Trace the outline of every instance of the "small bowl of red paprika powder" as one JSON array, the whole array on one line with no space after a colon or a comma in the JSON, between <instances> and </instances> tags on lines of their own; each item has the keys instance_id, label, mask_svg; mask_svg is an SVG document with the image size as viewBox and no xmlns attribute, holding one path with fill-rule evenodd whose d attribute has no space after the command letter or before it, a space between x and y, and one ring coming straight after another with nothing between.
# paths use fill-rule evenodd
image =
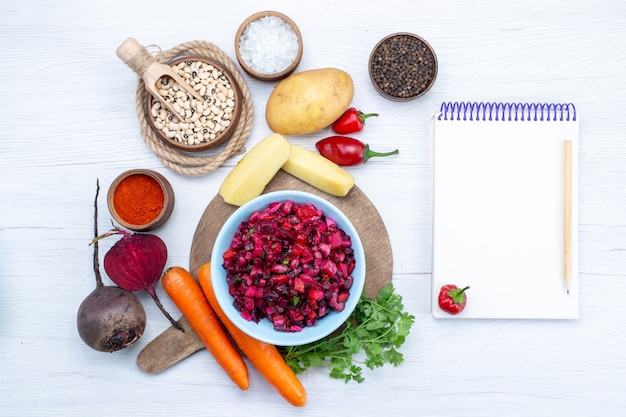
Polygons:
<instances>
[{"instance_id":1,"label":"small bowl of red paprika powder","mask_svg":"<svg viewBox=\"0 0 626 417\"><path fill-rule=\"evenodd\" d=\"M133 169L120 174L112 183L108 190L107 202L109 210L114 219L125 228L136 231L147 231L155 229L163 225L169 218L173 210L175 200L173 190L168 180L160 173L147 169Z\"/></svg>"}]
</instances>

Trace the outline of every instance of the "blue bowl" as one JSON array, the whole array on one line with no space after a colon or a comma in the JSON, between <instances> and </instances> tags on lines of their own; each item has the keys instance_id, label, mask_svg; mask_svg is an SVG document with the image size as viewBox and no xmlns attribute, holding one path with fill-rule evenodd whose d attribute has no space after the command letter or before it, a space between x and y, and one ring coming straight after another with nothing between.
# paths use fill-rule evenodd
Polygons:
<instances>
[{"instance_id":1,"label":"blue bowl","mask_svg":"<svg viewBox=\"0 0 626 417\"><path fill-rule=\"evenodd\" d=\"M339 328L349 317L358 303L364 287L366 266L363 246L356 230L348 218L334 205L322 198L306 192L288 190L266 193L246 203L237 209L226 221L217 236L211 258L211 278L217 300L226 315L237 327L250 336L264 342L280 346L296 346L314 342L327 336ZM346 300L344 309L340 312L330 311L324 316L318 319L314 325L304 327L300 332L286 332L275 330L272 322L268 318L261 319L258 323L244 319L232 303L234 299L229 293L222 255L230 246L233 237L242 222L248 220L252 213L266 208L270 203L292 200L296 203L310 203L321 209L324 215L334 220L338 226L350 236L356 262L356 266L352 272L353 282L350 292L350 297Z\"/></svg>"}]
</instances>

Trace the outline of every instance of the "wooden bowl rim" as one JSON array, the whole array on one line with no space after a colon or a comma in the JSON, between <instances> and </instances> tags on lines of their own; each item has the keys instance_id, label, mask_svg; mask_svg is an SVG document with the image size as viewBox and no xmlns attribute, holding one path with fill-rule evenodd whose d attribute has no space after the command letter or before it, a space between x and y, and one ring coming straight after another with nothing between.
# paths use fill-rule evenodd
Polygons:
<instances>
[{"instance_id":1,"label":"wooden bowl rim","mask_svg":"<svg viewBox=\"0 0 626 417\"><path fill-rule=\"evenodd\" d=\"M121 225L129 230L138 231L148 231L153 230L163 225L170 217L173 211L175 203L175 195L170 182L161 173L148 169L137 168L124 171L115 178L109 187L107 195L107 205L110 212L114 219ZM132 175L145 175L150 177L157 181L163 192L164 198L163 208L157 217L152 221L148 223L140 225L128 223L120 217L115 208L114 203L114 197L115 191L120 183L125 179Z\"/></svg>"},{"instance_id":2,"label":"wooden bowl rim","mask_svg":"<svg viewBox=\"0 0 626 417\"><path fill-rule=\"evenodd\" d=\"M295 22L290 18L284 14L277 11L269 10L255 13L244 20L239 27L236 33L235 40L235 51L237 59L240 65L245 72L252 77L262 81L277 81L285 78L292 73L296 69L300 62L303 54L303 43L301 31ZM260 73L249 67L243 59L240 53L239 41L243 33L249 24L257 20L268 16L273 16L278 17L286 23L290 25L296 34L298 41L298 51L294 60L289 66L280 72L269 74Z\"/></svg>"},{"instance_id":3,"label":"wooden bowl rim","mask_svg":"<svg viewBox=\"0 0 626 417\"><path fill-rule=\"evenodd\" d=\"M437 56L434 49L426 39L413 33L407 32L396 32L383 37L374 47L371 52L368 63L368 69L371 82L378 93L382 96L390 100L398 102L403 102L410 101L422 96L431 89L435 82L438 72L438 63ZM426 88L418 94L410 97L399 97L391 95L382 89L375 81L372 72L372 62L375 54L380 47L383 44L390 39L399 36L406 36L414 38L418 40L424 44L432 55L434 63L434 72L432 78Z\"/></svg>"},{"instance_id":4,"label":"wooden bowl rim","mask_svg":"<svg viewBox=\"0 0 626 417\"><path fill-rule=\"evenodd\" d=\"M171 66L187 61L201 61L214 66L223 73L228 79L234 91L235 97L235 106L230 126L212 141L206 142L196 145L187 145L168 138L155 126L151 111L152 104L155 99L150 93L146 102L146 118L153 131L164 143L177 149L189 152L200 152L214 148L222 144L231 137L238 125L243 108L241 88L232 74L222 63L214 59L198 55L185 55L176 57L167 63Z\"/></svg>"}]
</instances>

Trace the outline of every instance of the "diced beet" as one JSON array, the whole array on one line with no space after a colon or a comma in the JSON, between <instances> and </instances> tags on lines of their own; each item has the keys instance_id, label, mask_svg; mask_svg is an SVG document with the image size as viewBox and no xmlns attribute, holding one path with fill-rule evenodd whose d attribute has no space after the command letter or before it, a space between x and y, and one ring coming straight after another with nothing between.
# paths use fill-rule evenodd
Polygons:
<instances>
[{"instance_id":1,"label":"diced beet","mask_svg":"<svg viewBox=\"0 0 626 417\"><path fill-rule=\"evenodd\" d=\"M319 266L318 268L315 264L311 264L310 263L302 265L302 272L310 276L315 276L319 274Z\"/></svg>"},{"instance_id":2,"label":"diced beet","mask_svg":"<svg viewBox=\"0 0 626 417\"><path fill-rule=\"evenodd\" d=\"M244 301L244 309L250 311L254 310L255 305L254 304L254 299L252 298L245 298Z\"/></svg>"},{"instance_id":3,"label":"diced beet","mask_svg":"<svg viewBox=\"0 0 626 417\"><path fill-rule=\"evenodd\" d=\"M294 289L298 292L303 293L305 290L305 284L303 280L299 276L294 279Z\"/></svg>"},{"instance_id":4,"label":"diced beet","mask_svg":"<svg viewBox=\"0 0 626 417\"><path fill-rule=\"evenodd\" d=\"M353 277L350 275L349 274L346 278L346 280L343 286L344 286L344 288L349 290L353 284Z\"/></svg>"},{"instance_id":5,"label":"diced beet","mask_svg":"<svg viewBox=\"0 0 626 417\"><path fill-rule=\"evenodd\" d=\"M327 259L322 262L321 267L321 271L330 276L334 276L337 274L338 268L336 264L332 261L329 259Z\"/></svg>"},{"instance_id":6,"label":"diced beet","mask_svg":"<svg viewBox=\"0 0 626 417\"><path fill-rule=\"evenodd\" d=\"M276 286L278 285L287 283L289 280L289 275L285 274L279 274L281 275L277 275L271 276L270 280L270 284Z\"/></svg>"},{"instance_id":7,"label":"diced beet","mask_svg":"<svg viewBox=\"0 0 626 417\"><path fill-rule=\"evenodd\" d=\"M320 304L318 311L318 318L324 317L326 315L327 311L326 305L325 304L323 305Z\"/></svg>"},{"instance_id":8,"label":"diced beet","mask_svg":"<svg viewBox=\"0 0 626 417\"><path fill-rule=\"evenodd\" d=\"M247 288L245 292L245 297L250 298L256 298L257 296L257 289L255 286L251 286Z\"/></svg>"},{"instance_id":9,"label":"diced beet","mask_svg":"<svg viewBox=\"0 0 626 417\"><path fill-rule=\"evenodd\" d=\"M331 249L331 247L327 244L322 242L322 243L319 244L319 248L323 256L328 257L330 253Z\"/></svg>"}]
</instances>

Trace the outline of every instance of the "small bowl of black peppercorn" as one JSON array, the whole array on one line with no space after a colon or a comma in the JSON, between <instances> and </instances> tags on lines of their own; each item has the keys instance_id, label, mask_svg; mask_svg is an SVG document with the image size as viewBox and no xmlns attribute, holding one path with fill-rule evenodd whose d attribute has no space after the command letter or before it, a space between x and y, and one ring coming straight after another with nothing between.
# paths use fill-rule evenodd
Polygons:
<instances>
[{"instance_id":1,"label":"small bowl of black peppercorn","mask_svg":"<svg viewBox=\"0 0 626 417\"><path fill-rule=\"evenodd\" d=\"M433 85L437 76L438 66L436 55L430 44L423 38L414 34L405 32L399 32L387 36L380 40L373 49L369 61L369 75L375 89L384 97L393 101L409 101L424 95Z\"/></svg>"}]
</instances>

